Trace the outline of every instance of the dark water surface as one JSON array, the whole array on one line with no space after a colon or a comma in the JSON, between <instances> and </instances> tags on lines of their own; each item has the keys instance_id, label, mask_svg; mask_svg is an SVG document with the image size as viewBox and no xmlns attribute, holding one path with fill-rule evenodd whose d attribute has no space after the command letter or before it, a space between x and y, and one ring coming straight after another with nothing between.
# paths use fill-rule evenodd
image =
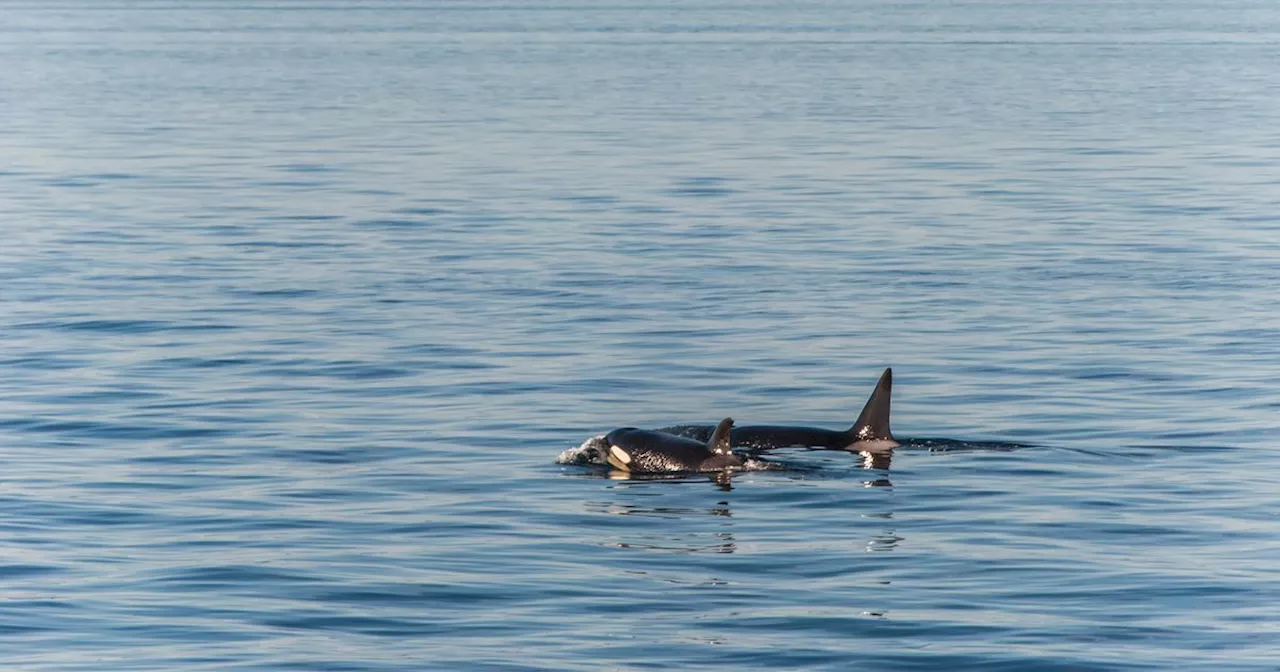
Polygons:
<instances>
[{"instance_id":1,"label":"dark water surface","mask_svg":"<svg viewBox=\"0 0 1280 672\"><path fill-rule=\"evenodd\" d=\"M7 670L1032 669L1278 669L1280 620L1280 13L1271 2L418 3L112 2L0 2L0 666ZM863 469L856 455L797 451L782 456L790 469L741 474L723 487L706 478L628 482L553 461L560 452L613 427L717 420L848 427L884 366L895 367L894 431L905 436L1037 444L1021 450L899 451L889 469Z\"/></svg>"}]
</instances>

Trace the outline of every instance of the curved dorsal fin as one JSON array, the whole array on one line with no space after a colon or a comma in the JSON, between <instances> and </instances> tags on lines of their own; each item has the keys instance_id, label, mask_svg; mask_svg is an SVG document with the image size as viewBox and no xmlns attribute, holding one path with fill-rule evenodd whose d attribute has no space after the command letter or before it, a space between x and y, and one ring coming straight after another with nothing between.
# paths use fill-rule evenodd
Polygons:
<instances>
[{"instance_id":1,"label":"curved dorsal fin","mask_svg":"<svg viewBox=\"0 0 1280 672\"><path fill-rule=\"evenodd\" d=\"M892 368L886 368L873 392L867 402L857 420L847 433L850 444L860 441L877 440L885 439L893 440L890 428L890 413L892 382Z\"/></svg>"},{"instance_id":2,"label":"curved dorsal fin","mask_svg":"<svg viewBox=\"0 0 1280 672\"><path fill-rule=\"evenodd\" d=\"M729 417L725 417L719 423L707 444L708 449L714 454L719 455L727 455L731 454L731 432L733 425L733 420Z\"/></svg>"}]
</instances>

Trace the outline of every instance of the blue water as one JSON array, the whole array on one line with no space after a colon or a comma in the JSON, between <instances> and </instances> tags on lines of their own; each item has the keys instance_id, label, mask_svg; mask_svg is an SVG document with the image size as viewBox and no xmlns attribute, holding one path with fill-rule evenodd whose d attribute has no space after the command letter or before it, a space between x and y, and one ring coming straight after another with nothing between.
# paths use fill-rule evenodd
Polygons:
<instances>
[{"instance_id":1,"label":"blue water","mask_svg":"<svg viewBox=\"0 0 1280 672\"><path fill-rule=\"evenodd\" d=\"M722 3L255 2L167 1L3 2L0 10L0 666L7 670L136 670L1277 669L1280 647L1280 11L1263 0ZM899 450L886 470L844 453L785 451L782 470L661 481L619 480L555 457L609 428L718 420L848 427L884 366L895 367L893 431L902 436L1034 444L1018 450Z\"/></svg>"}]
</instances>

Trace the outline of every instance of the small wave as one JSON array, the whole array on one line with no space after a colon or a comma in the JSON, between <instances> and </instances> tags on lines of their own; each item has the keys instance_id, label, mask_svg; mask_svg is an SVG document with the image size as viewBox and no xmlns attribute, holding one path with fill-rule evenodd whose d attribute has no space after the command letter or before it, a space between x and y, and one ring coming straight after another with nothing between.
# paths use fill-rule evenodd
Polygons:
<instances>
[{"instance_id":1,"label":"small wave","mask_svg":"<svg viewBox=\"0 0 1280 672\"><path fill-rule=\"evenodd\" d=\"M579 465L592 464L606 464L603 452L605 446L603 434L586 439L579 447L564 450L556 459L557 464L575 464Z\"/></svg>"},{"instance_id":2,"label":"small wave","mask_svg":"<svg viewBox=\"0 0 1280 672\"><path fill-rule=\"evenodd\" d=\"M1034 444L1026 444L1010 442L988 441L971 441L933 437L922 437L918 438L898 438L903 448L925 449L931 452L999 451L1012 451L1025 448L1035 447Z\"/></svg>"},{"instance_id":3,"label":"small wave","mask_svg":"<svg viewBox=\"0 0 1280 672\"><path fill-rule=\"evenodd\" d=\"M754 457L746 457L743 464L739 470L742 471L782 471L791 470L787 466L777 462L770 462Z\"/></svg>"}]
</instances>

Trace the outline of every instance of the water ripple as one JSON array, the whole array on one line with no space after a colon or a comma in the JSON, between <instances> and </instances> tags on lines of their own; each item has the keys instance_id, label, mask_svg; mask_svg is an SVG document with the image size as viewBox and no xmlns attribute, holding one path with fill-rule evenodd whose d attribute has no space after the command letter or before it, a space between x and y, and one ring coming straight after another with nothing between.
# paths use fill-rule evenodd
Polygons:
<instances>
[{"instance_id":1,"label":"water ripple","mask_svg":"<svg viewBox=\"0 0 1280 672\"><path fill-rule=\"evenodd\" d=\"M1000 669L1275 669L1280 584L1275 486L1280 267L1277 242L1276 15L1264 2L1089 6L988 2L920 8L892 3L501 5L268 5L84 3L8 3L0 41L0 86L7 94L0 191L6 238L0 244L0 577L0 664L18 670L273 670ZM786 450L733 477L627 478L556 456L611 428L718 420L848 427L881 368L895 366L894 432L909 440L887 460L830 451Z\"/></svg>"}]
</instances>

